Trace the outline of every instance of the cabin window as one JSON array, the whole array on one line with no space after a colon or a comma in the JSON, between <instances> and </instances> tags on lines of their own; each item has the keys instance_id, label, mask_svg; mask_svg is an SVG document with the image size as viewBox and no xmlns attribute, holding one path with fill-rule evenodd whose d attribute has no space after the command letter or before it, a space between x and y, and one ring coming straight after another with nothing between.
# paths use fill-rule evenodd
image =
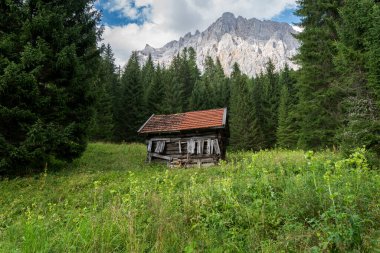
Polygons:
<instances>
[{"instance_id":1,"label":"cabin window","mask_svg":"<svg viewBox=\"0 0 380 253\"><path fill-rule=\"evenodd\" d=\"M187 153L192 154L196 154L200 155L205 153L210 155L211 154L217 154L217 155L221 154L219 144L217 139L206 139L208 140L201 139L193 140L195 139L191 139L187 141ZM204 149L206 145L206 150L204 150ZM180 151L181 153L181 148Z\"/></svg>"},{"instance_id":2,"label":"cabin window","mask_svg":"<svg viewBox=\"0 0 380 253\"><path fill-rule=\"evenodd\" d=\"M165 145L165 141L157 141L156 144L155 149L155 153L162 153L164 151Z\"/></svg>"},{"instance_id":3,"label":"cabin window","mask_svg":"<svg viewBox=\"0 0 380 253\"><path fill-rule=\"evenodd\" d=\"M195 153L195 149L196 143L194 140L195 139L191 139L187 141L187 151L189 154L193 154Z\"/></svg>"},{"instance_id":4,"label":"cabin window","mask_svg":"<svg viewBox=\"0 0 380 253\"><path fill-rule=\"evenodd\" d=\"M204 145L204 141L205 140L201 139L197 141L197 154L203 154Z\"/></svg>"},{"instance_id":5,"label":"cabin window","mask_svg":"<svg viewBox=\"0 0 380 253\"><path fill-rule=\"evenodd\" d=\"M209 154L214 154L214 153L218 155L221 153L220 150L219 144L217 139L208 139L206 143L207 143L206 146L206 153Z\"/></svg>"}]
</instances>

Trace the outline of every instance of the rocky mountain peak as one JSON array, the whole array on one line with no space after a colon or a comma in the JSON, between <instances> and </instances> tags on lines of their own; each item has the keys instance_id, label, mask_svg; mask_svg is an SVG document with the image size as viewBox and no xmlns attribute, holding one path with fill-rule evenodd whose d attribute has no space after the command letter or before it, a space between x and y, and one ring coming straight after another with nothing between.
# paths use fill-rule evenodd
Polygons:
<instances>
[{"instance_id":1,"label":"rocky mountain peak","mask_svg":"<svg viewBox=\"0 0 380 253\"><path fill-rule=\"evenodd\" d=\"M182 37L177 41L171 41L161 48L156 49L147 45L143 50L138 52L141 63L145 62L150 53L154 62L168 66L175 55L186 47L193 47L197 54L197 63L202 71L206 56L211 56L214 60L218 57L227 75L232 72L232 66L236 61L240 66L242 72L252 76L259 74L264 68L266 63L270 58L274 63L277 70L283 68L286 63L292 68L296 69L297 67L290 59L296 54L299 44L293 35L297 33L289 24L271 21L262 21L255 18L247 19L240 16L236 18L233 13L226 12L212 24L203 32L196 31L194 34L188 33Z\"/></svg>"},{"instance_id":2,"label":"rocky mountain peak","mask_svg":"<svg viewBox=\"0 0 380 253\"><path fill-rule=\"evenodd\" d=\"M220 19L224 19L226 20L231 19L235 19L235 15L233 13L229 12L224 12L221 17Z\"/></svg>"}]
</instances>

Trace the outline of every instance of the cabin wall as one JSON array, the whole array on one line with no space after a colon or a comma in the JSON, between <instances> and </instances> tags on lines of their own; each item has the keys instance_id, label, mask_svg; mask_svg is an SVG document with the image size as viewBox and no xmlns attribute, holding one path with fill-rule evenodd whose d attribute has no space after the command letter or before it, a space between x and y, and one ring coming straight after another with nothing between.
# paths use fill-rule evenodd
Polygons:
<instances>
[{"instance_id":1,"label":"cabin wall","mask_svg":"<svg viewBox=\"0 0 380 253\"><path fill-rule=\"evenodd\" d=\"M148 136L147 141L147 146L148 152L147 157L147 161L152 162L165 162L171 166L183 166L187 167L194 166L209 166L217 164L219 160L225 158L226 144L227 139L223 131L214 131L216 132L192 133L184 133L178 134L157 136L157 135ZM187 144L194 145L195 152L193 154L189 152ZM164 141L164 148L162 148L163 143ZM199 144L203 144L203 148Z\"/></svg>"}]
</instances>

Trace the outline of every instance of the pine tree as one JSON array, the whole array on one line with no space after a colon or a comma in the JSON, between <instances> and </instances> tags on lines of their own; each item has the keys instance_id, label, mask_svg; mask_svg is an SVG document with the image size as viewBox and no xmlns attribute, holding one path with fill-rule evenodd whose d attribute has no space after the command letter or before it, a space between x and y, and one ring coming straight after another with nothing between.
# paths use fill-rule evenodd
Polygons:
<instances>
[{"instance_id":1,"label":"pine tree","mask_svg":"<svg viewBox=\"0 0 380 253\"><path fill-rule=\"evenodd\" d=\"M255 137L260 136L261 130L255 117L255 113L250 94L248 86L248 79L246 75L242 75L237 63L235 63L233 67L233 71L231 75L232 88L231 93L230 120L230 130L231 134L230 141L232 147L238 150L249 149L258 150L261 148L257 138Z\"/></svg>"},{"instance_id":2,"label":"pine tree","mask_svg":"<svg viewBox=\"0 0 380 253\"><path fill-rule=\"evenodd\" d=\"M94 109L95 111L93 120L89 130L89 136L91 140L102 141L110 141L113 139L114 129L113 101L113 97L115 93L114 89L118 86L117 74L115 72L116 67L115 67L112 49L109 44L106 46L103 44L101 48L102 56L97 76L98 76L94 89L96 100Z\"/></svg>"},{"instance_id":3,"label":"pine tree","mask_svg":"<svg viewBox=\"0 0 380 253\"><path fill-rule=\"evenodd\" d=\"M275 146L276 140L276 133L278 121L278 112L280 92L279 87L279 76L275 71L275 67L272 61L270 59L266 65L264 79L263 78L264 86L264 93L263 108L265 115L265 119L263 127L265 130L265 137L266 147L271 148Z\"/></svg>"},{"instance_id":4,"label":"pine tree","mask_svg":"<svg viewBox=\"0 0 380 253\"><path fill-rule=\"evenodd\" d=\"M229 105L230 91L229 81L226 77L223 68L221 65L219 58L217 58L214 68L215 68L214 73L214 77L213 75L212 82L214 84L210 85L213 87L215 93L217 94L216 99L214 103L215 107L228 107Z\"/></svg>"},{"instance_id":5,"label":"pine tree","mask_svg":"<svg viewBox=\"0 0 380 253\"><path fill-rule=\"evenodd\" d=\"M166 86L166 107L166 112L171 113L186 111L191 109L190 102L192 94L196 81L199 80L200 74L199 70L196 64L196 56L195 52L193 48L184 48L182 52L174 57L171 64L169 68L170 76L170 82Z\"/></svg>"},{"instance_id":6,"label":"pine tree","mask_svg":"<svg viewBox=\"0 0 380 253\"><path fill-rule=\"evenodd\" d=\"M196 86L193 91L193 97L195 94L196 98L191 99L192 102L197 101L198 107L193 104L193 110L205 109L209 109L216 108L216 100L218 96L217 90L213 83L215 76L215 67L213 59L208 55L205 60L205 69L203 74L200 79L196 84Z\"/></svg>"},{"instance_id":7,"label":"pine tree","mask_svg":"<svg viewBox=\"0 0 380 253\"><path fill-rule=\"evenodd\" d=\"M190 110L208 109L226 107L228 107L229 98L230 94L229 85L228 79L225 77L223 69L218 58L215 64L214 60L208 55L205 60L204 67L204 72L199 81L197 81L193 90L190 101Z\"/></svg>"},{"instance_id":8,"label":"pine tree","mask_svg":"<svg viewBox=\"0 0 380 253\"><path fill-rule=\"evenodd\" d=\"M380 138L378 133L380 132L380 103L376 105L376 100L379 101L378 92L379 77L376 79L372 73L376 72L380 66L380 62L377 57L373 57L379 50L380 35L371 33L376 29L380 32L375 21L380 19L380 13L375 11L379 11L379 6L373 1L362 0L358 1L348 0L340 9L341 18L337 24L337 29L339 36L339 41L336 43L337 47L337 54L334 60L338 75L337 80L337 85L344 91L345 98L342 102L340 107L344 109L341 118L341 122L344 128L336 135L340 141L342 150L347 154L351 152L358 146L365 146L380 155ZM374 38L375 43L371 42Z\"/></svg>"},{"instance_id":9,"label":"pine tree","mask_svg":"<svg viewBox=\"0 0 380 253\"><path fill-rule=\"evenodd\" d=\"M293 76L287 64L284 69L280 75L280 85L281 89L280 98L280 102L278 112L277 142L278 146L286 148L295 148L297 144L299 127L296 122L298 122L295 109L298 103L296 86L295 88L296 80Z\"/></svg>"},{"instance_id":10,"label":"pine tree","mask_svg":"<svg viewBox=\"0 0 380 253\"><path fill-rule=\"evenodd\" d=\"M139 64L137 52L133 52L125 68L121 78L121 94L120 103L118 107L116 127L116 131L115 135L117 135L119 141L125 141L130 142L142 140L137 134L138 129L143 123L145 119L145 115L142 113L144 105L143 96L143 87L141 77L141 72Z\"/></svg>"},{"instance_id":11,"label":"pine tree","mask_svg":"<svg viewBox=\"0 0 380 253\"><path fill-rule=\"evenodd\" d=\"M168 70L163 71L164 83L165 84L164 89L164 112L168 114L173 113L184 112L184 107L187 103L184 97L184 84L183 79L181 73L181 58L179 54L173 58L171 65Z\"/></svg>"},{"instance_id":12,"label":"pine tree","mask_svg":"<svg viewBox=\"0 0 380 253\"><path fill-rule=\"evenodd\" d=\"M164 113L164 104L163 106L164 98L164 79L163 74L165 70L161 70L163 69L158 65L157 65L152 82L151 86L148 88L147 95L147 106L149 114L157 114Z\"/></svg>"},{"instance_id":13,"label":"pine tree","mask_svg":"<svg viewBox=\"0 0 380 253\"><path fill-rule=\"evenodd\" d=\"M368 30L367 37L368 44L367 46L368 54L367 52L368 60L366 64L369 73L368 80L368 85L371 89L374 95L377 102L379 109L380 107L380 3L377 1L369 1L373 3L371 10L370 16L367 18L370 20L371 24ZM361 1L365 3L367 1Z\"/></svg>"},{"instance_id":14,"label":"pine tree","mask_svg":"<svg viewBox=\"0 0 380 253\"><path fill-rule=\"evenodd\" d=\"M186 98L187 109L191 111L190 100L190 99L196 83L200 78L200 71L198 68L196 61L196 54L195 50L191 47L187 50L188 57L188 61L184 63L187 67L188 74L184 74L187 75L184 94L185 94Z\"/></svg>"},{"instance_id":15,"label":"pine tree","mask_svg":"<svg viewBox=\"0 0 380 253\"><path fill-rule=\"evenodd\" d=\"M204 80L198 80L195 84L194 88L191 95L190 102L190 110L199 110L210 109L208 104L207 101L208 97L207 96L207 92L206 92Z\"/></svg>"},{"instance_id":16,"label":"pine tree","mask_svg":"<svg viewBox=\"0 0 380 253\"><path fill-rule=\"evenodd\" d=\"M142 66L141 73L141 77L142 87L144 92L143 93L145 107L149 106L148 105L147 96L148 96L148 92L150 88L151 87L155 77L155 67L150 53L148 57L148 58L144 65ZM148 114L149 114L149 112L145 112Z\"/></svg>"},{"instance_id":17,"label":"pine tree","mask_svg":"<svg viewBox=\"0 0 380 253\"><path fill-rule=\"evenodd\" d=\"M57 1L53 4L40 0L32 1L2 1L0 5L0 24L1 28L0 47L0 158L0 171L10 173L23 172L28 169L43 168L48 163L50 158L69 161L80 156L86 148L88 127L92 118L91 109L94 99L91 93L95 80L99 56L97 45L100 33L97 27L100 15L93 9L93 1Z\"/></svg>"},{"instance_id":18,"label":"pine tree","mask_svg":"<svg viewBox=\"0 0 380 253\"><path fill-rule=\"evenodd\" d=\"M254 114L256 132L254 136L255 143L257 147L256 150L264 149L268 147L265 139L265 134L264 134L266 130L265 126L266 122L266 116L267 118L265 107L266 104L264 95L265 79L263 73L259 73L261 74L252 80L253 85L252 90L252 99Z\"/></svg>"},{"instance_id":19,"label":"pine tree","mask_svg":"<svg viewBox=\"0 0 380 253\"><path fill-rule=\"evenodd\" d=\"M336 54L336 49L334 44L338 37L334 24L339 18L338 8L343 5L343 0L314 1L308 0L298 0L299 9L295 12L301 19L300 25L304 28L303 32L296 35L301 43L299 50L300 54L296 57L297 63L301 66L299 78L299 94L300 102L298 108L298 112L301 118L299 141L300 146L304 148L315 148L329 146L336 144L334 137L337 129L339 128L338 117L338 106L340 99L341 93L332 87L334 79L337 75L334 67L333 60Z\"/></svg>"}]
</instances>

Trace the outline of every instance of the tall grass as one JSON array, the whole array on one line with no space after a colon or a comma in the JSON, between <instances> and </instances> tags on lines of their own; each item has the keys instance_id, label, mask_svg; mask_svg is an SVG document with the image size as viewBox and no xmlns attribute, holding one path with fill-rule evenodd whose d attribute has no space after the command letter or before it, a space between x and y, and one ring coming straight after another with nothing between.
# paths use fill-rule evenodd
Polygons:
<instances>
[{"instance_id":1,"label":"tall grass","mask_svg":"<svg viewBox=\"0 0 380 253\"><path fill-rule=\"evenodd\" d=\"M0 252L247 252L252 251L271 252L312 251L317 252L334 251L341 252L354 251L375 252L380 250L380 173L375 169L370 169L366 161L363 150L359 150L347 160L328 151L314 154L310 152L278 150L255 153L245 152L228 154L229 162L213 168L169 169L161 165L150 165L145 163L145 147L139 144L119 145L97 143L90 145L84 156L64 170L54 172L52 168L39 176L0 181Z\"/></svg>"}]
</instances>

